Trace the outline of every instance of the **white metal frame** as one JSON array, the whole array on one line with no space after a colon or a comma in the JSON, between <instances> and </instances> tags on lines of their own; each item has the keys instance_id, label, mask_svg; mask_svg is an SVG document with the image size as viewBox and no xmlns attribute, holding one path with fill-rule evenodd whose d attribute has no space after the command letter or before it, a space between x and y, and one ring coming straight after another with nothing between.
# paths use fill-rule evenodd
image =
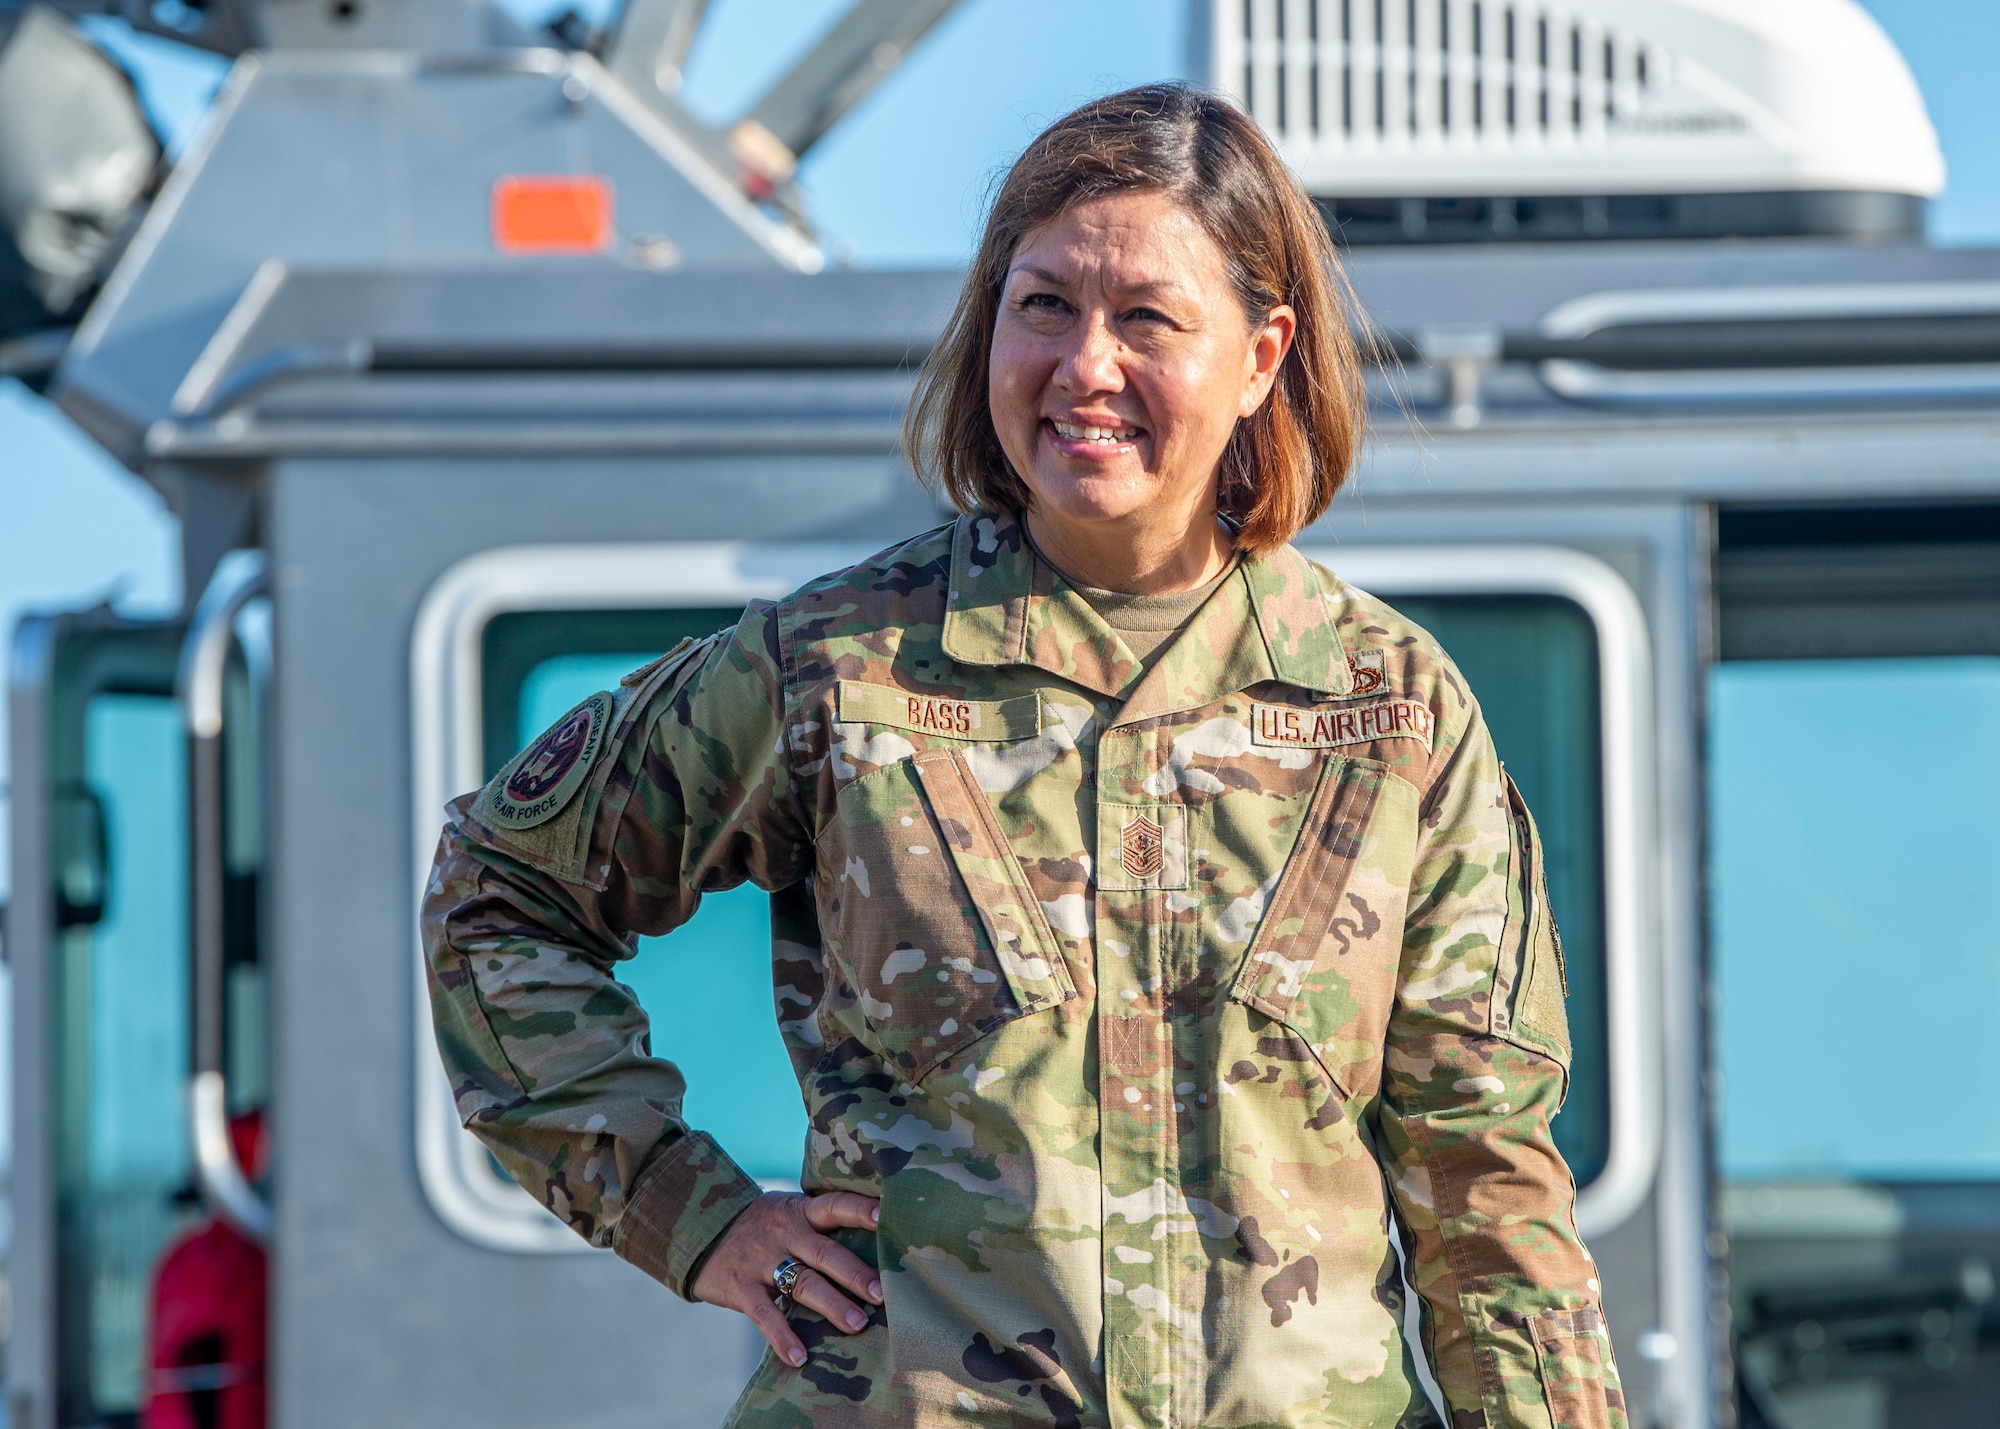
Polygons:
<instances>
[{"instance_id":1,"label":"white metal frame","mask_svg":"<svg viewBox=\"0 0 2000 1429\"><path fill-rule=\"evenodd\" d=\"M1645 620L1633 592L1609 565L1567 547L1514 545L1308 548L1307 552L1361 586L1392 594L1550 594L1572 599L1590 616L1598 638L1603 765L1607 987L1611 1120L1610 1154L1605 1169L1579 1196L1578 1219L1585 1236L1619 1225L1638 1209L1652 1184L1661 1146L1657 1038L1642 1009L1656 975L1647 856L1652 840L1650 749L1651 669ZM443 805L483 780L481 643L487 623L513 611L616 609L724 604L781 596L813 577L864 558L867 544L788 542L665 542L640 544L517 546L486 551L454 565L435 582L420 605L412 639L413 895L424 897ZM443 1068L430 1052L433 1036L420 947L413 966L415 1149L421 1183L433 1208L450 1228L484 1248L520 1253L566 1253L588 1247L516 1185L495 1173L482 1145L461 1128Z\"/></svg>"},{"instance_id":2,"label":"white metal frame","mask_svg":"<svg viewBox=\"0 0 2000 1429\"><path fill-rule=\"evenodd\" d=\"M1610 565L1573 548L1524 544L1306 547L1304 552L1354 584L1392 599L1398 595L1537 594L1565 597L1581 607L1593 623L1597 639L1602 779L1607 1038L1611 1139L1605 1169L1578 1193L1577 1219L1586 1239L1621 1225L1641 1207L1656 1178L1662 1140L1660 1029L1645 1012L1659 985L1652 852L1657 842L1652 751L1652 668L1647 623L1635 593Z\"/></svg>"}]
</instances>

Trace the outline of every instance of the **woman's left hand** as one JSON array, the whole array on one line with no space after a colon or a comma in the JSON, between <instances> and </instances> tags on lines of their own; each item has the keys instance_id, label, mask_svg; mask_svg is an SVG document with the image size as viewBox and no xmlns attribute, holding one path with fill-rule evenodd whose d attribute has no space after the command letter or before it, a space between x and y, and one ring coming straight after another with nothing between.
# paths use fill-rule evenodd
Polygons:
<instances>
[{"instance_id":1,"label":"woman's left hand","mask_svg":"<svg viewBox=\"0 0 2000 1429\"><path fill-rule=\"evenodd\" d=\"M773 1273L786 1259L803 1267L792 1290L792 1299L852 1335L867 1327L868 1317L842 1290L875 1306L883 1302L878 1272L825 1232L841 1228L875 1230L881 1207L875 1199L846 1191L821 1194L767 1193L755 1201L733 1222L709 1254L691 1288L696 1300L732 1309L749 1317L780 1357L795 1368L804 1364L807 1351L777 1306Z\"/></svg>"}]
</instances>

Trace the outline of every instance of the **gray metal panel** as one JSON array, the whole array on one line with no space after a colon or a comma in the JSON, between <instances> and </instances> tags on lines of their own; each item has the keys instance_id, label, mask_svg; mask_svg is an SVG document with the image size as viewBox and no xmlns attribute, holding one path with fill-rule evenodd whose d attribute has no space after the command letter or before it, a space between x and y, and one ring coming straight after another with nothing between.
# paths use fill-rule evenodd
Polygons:
<instances>
[{"instance_id":1,"label":"gray metal panel","mask_svg":"<svg viewBox=\"0 0 2000 1429\"><path fill-rule=\"evenodd\" d=\"M261 45L276 48L379 50L404 50L422 52L466 52L501 46L531 44L536 37L491 0L388 0L388 4L360 0L344 5L323 0L249 0L248 8Z\"/></svg>"},{"instance_id":2,"label":"gray metal panel","mask_svg":"<svg viewBox=\"0 0 2000 1429\"><path fill-rule=\"evenodd\" d=\"M956 273L654 275L602 265L570 265L529 271L333 272L267 267L250 285L181 382L171 403L152 416L212 417L284 382L361 372L527 374L542 378L614 372L913 368L928 353L961 289ZM586 391L568 391L565 403L590 397Z\"/></svg>"},{"instance_id":3,"label":"gray metal panel","mask_svg":"<svg viewBox=\"0 0 2000 1429\"><path fill-rule=\"evenodd\" d=\"M531 460L283 461L274 469L269 510L277 643L274 856L274 1162L277 1167L273 1376L280 1429L406 1423L486 1429L574 1424L707 1426L718 1421L748 1374L754 1346L748 1325L720 1311L687 1306L613 1257L514 1256L477 1249L446 1229L425 1206L413 1161L412 1058L436 1053L412 1042L411 906L407 828L409 638L418 600L442 571L473 552L525 541L845 537L889 541L937 522L936 511L887 455L813 459L595 460L566 463L557 489L545 464Z\"/></svg>"},{"instance_id":4,"label":"gray metal panel","mask_svg":"<svg viewBox=\"0 0 2000 1429\"><path fill-rule=\"evenodd\" d=\"M588 57L526 49L494 57L447 61L393 53L280 54L240 60L210 116L208 134L187 154L78 334L59 380L59 399L96 436L129 463L145 424L158 415L261 265L270 260L321 268L478 267L512 275L672 261L706 269L784 270L817 264L817 254L799 235L767 218L688 150ZM602 174L614 185L616 242L602 258L504 258L495 252L490 211L491 185L506 174Z\"/></svg>"},{"instance_id":5,"label":"gray metal panel","mask_svg":"<svg viewBox=\"0 0 2000 1429\"><path fill-rule=\"evenodd\" d=\"M708 0L625 0L618 17L616 33L605 59L611 71L642 95L649 87L670 94L681 86L682 70L701 23Z\"/></svg>"},{"instance_id":6,"label":"gray metal panel","mask_svg":"<svg viewBox=\"0 0 2000 1429\"><path fill-rule=\"evenodd\" d=\"M172 405L147 416L147 449L154 458L235 458L289 452L544 452L565 457L586 452L744 448L893 449L916 363L927 353L960 288L957 273L663 276L574 266L558 272L331 273L289 271L273 266L261 272L180 383Z\"/></svg>"},{"instance_id":7,"label":"gray metal panel","mask_svg":"<svg viewBox=\"0 0 2000 1429\"><path fill-rule=\"evenodd\" d=\"M666 378L587 374L469 380L453 377L315 382L286 388L271 401L212 420L158 423L147 433L146 450L155 461L234 462L280 455L465 456L533 454L561 464L579 458L632 454L661 456L751 450L799 453L892 452L898 448L901 413L909 392L909 374L776 374L746 380L735 374L679 374Z\"/></svg>"},{"instance_id":8,"label":"gray metal panel","mask_svg":"<svg viewBox=\"0 0 2000 1429\"><path fill-rule=\"evenodd\" d=\"M1721 614L1718 656L1726 660L1833 659L2000 654L2000 547L1989 539L1864 546L1802 545L1729 550L1719 560L1716 585Z\"/></svg>"}]
</instances>

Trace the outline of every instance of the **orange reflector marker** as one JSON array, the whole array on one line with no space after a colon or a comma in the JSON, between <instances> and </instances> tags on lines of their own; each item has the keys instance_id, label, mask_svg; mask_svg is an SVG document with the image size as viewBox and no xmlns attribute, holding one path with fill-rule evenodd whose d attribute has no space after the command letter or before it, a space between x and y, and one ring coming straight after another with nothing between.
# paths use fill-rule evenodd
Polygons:
<instances>
[{"instance_id":1,"label":"orange reflector marker","mask_svg":"<svg viewBox=\"0 0 2000 1429\"><path fill-rule=\"evenodd\" d=\"M497 179L492 190L492 229L495 248L506 254L588 254L608 251L612 245L612 184L602 176L555 175L551 176L511 175Z\"/></svg>"}]
</instances>

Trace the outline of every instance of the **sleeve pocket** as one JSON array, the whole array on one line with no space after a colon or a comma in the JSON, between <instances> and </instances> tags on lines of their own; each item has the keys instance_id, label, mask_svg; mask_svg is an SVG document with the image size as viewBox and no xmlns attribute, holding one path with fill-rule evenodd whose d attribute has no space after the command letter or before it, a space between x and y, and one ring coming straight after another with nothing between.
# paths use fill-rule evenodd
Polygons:
<instances>
[{"instance_id":1,"label":"sleeve pocket","mask_svg":"<svg viewBox=\"0 0 2000 1429\"><path fill-rule=\"evenodd\" d=\"M1536 1351L1539 1376L1553 1429L1612 1429L1614 1403L1622 1410L1622 1400L1611 1364L1603 1318L1595 1306L1585 1305L1569 1310L1546 1310L1530 1318L1530 1328Z\"/></svg>"},{"instance_id":2,"label":"sleeve pocket","mask_svg":"<svg viewBox=\"0 0 2000 1429\"><path fill-rule=\"evenodd\" d=\"M1511 776L1504 776L1512 833L1508 925L1500 967L1504 984L1495 1000L1495 1033L1554 1058L1567 1068L1572 1056L1566 1008L1567 982L1563 951L1548 894L1542 846L1534 820Z\"/></svg>"}]
</instances>

